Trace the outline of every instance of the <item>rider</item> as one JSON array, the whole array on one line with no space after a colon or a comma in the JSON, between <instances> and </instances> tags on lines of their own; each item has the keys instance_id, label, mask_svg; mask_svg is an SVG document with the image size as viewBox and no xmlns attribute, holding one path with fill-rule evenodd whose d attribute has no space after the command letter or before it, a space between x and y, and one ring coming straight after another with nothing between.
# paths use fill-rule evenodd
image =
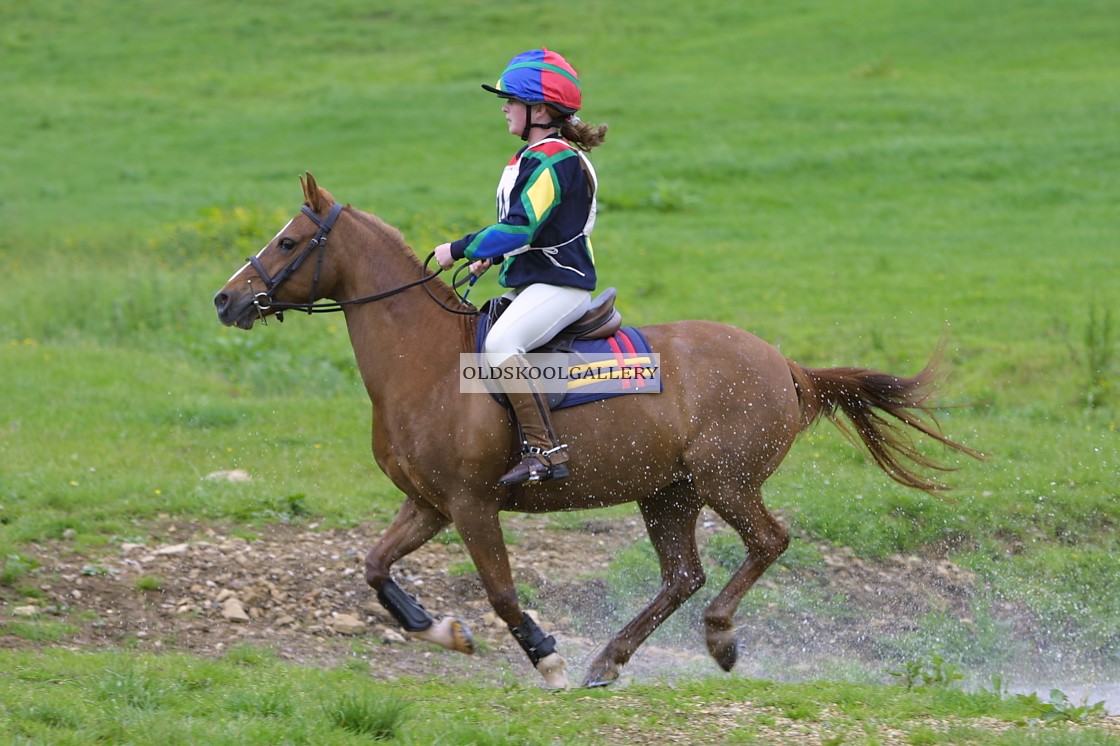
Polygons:
<instances>
[{"instance_id":1,"label":"rider","mask_svg":"<svg viewBox=\"0 0 1120 746\"><path fill-rule=\"evenodd\" d=\"M512 301L494 324L483 349L489 366L515 369L525 365L524 353L543 344L587 311L597 282L590 236L595 221L597 178L585 153L603 142L608 127L581 122L576 113L581 107L581 91L577 71L558 53L542 48L519 53L510 62L494 86L481 86L504 100L502 108L509 132L527 143L507 164L497 189L498 222L435 249L436 260L445 270L462 258L473 260L470 271L479 275L493 263L501 263L499 284L510 289L503 297ZM518 387L503 387L522 432L522 460L499 480L504 485L566 478L569 474L567 447L556 439L546 398L535 382L521 380Z\"/></svg>"}]
</instances>

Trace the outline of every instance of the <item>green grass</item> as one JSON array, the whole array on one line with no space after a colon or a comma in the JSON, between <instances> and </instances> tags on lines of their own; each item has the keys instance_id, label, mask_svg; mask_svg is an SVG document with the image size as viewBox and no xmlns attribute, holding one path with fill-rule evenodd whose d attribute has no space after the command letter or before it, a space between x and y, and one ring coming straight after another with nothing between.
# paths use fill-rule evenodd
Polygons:
<instances>
[{"instance_id":1,"label":"green grass","mask_svg":"<svg viewBox=\"0 0 1120 746\"><path fill-rule=\"evenodd\" d=\"M949 686L886 687L816 683L781 685L738 678L618 689L548 693L523 686L503 690L410 679L382 682L346 667L325 670L282 663L268 655L207 661L180 655L79 654L61 650L26 652L0 650L0 699L8 705L0 712L0 727L18 743L80 744L97 742L259 744L282 742L357 744L383 740L391 743L522 744L632 742L668 739L688 727L697 735L691 743L724 743L725 731L759 734L761 741L782 728L803 728L852 744L873 744L884 730L905 728L939 743L954 743L946 734L966 727L977 744L1010 743L1009 738L1032 736L1032 743L1118 743L1098 727L1099 711L1071 703L1058 691L1048 699L986 691L969 694Z\"/></svg>"},{"instance_id":2,"label":"green grass","mask_svg":"<svg viewBox=\"0 0 1120 746\"><path fill-rule=\"evenodd\" d=\"M860 364L905 374L918 371L943 336L949 373L941 419L948 435L990 454L986 463L957 462L954 492L939 500L894 486L827 424L805 435L768 486L769 503L783 512L798 536L846 547L869 559L946 547L993 588L994 601L1022 601L1053 622L1054 634L1085 655L1116 659L1120 507L1120 342L1118 338L1120 158L1116 102L1120 17L1109 2L884 2L771 4L604 2L580 8L481 3L336 3L310 13L298 3L119 3L54 0L0 9L0 78L8 136L0 147L0 262L5 312L0 317L0 585L24 593L34 588L20 546L69 532L78 548L134 534L134 522L176 515L230 523L244 530L272 520L384 526L400 498L370 459L368 406L339 320L301 317L248 334L217 325L210 296L299 206L297 175L309 168L335 195L398 225L419 253L490 219L496 171L518 143L502 134L497 104L480 90L517 50L542 43L563 51L583 72L587 119L611 124L609 142L593 155L602 181L602 210L595 237L602 282L620 288L620 307L631 324L705 317L749 328L807 366ZM68 730L76 717L112 741L122 731L62 702L23 710L37 727ZM964 647L950 620L932 617L919 638L892 642L911 657L953 652L919 649L926 639ZM637 548L620 559L617 576L657 582L648 554ZM198 717L181 738L231 739ZM237 468L253 476L247 485L209 481L208 473ZM999 634L977 608L979 647ZM481 725L494 743L523 737ZM137 715L154 741L168 732ZM276 717L253 726L275 734Z\"/></svg>"}]
</instances>

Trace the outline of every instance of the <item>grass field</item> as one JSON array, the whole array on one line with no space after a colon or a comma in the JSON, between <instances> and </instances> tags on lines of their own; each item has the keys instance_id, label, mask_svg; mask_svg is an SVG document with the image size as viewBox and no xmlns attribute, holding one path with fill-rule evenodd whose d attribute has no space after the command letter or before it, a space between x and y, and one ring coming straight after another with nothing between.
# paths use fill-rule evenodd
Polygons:
<instances>
[{"instance_id":1,"label":"grass field","mask_svg":"<svg viewBox=\"0 0 1120 746\"><path fill-rule=\"evenodd\" d=\"M295 502L321 525L384 524L399 498L369 457L367 406L339 320L301 317L248 334L218 326L210 300L225 279L299 208L298 175L308 169L335 195L400 227L419 254L489 220L496 173L518 143L504 133L497 102L482 91L514 52L543 43L562 52L583 72L586 120L610 123L609 141L594 156L602 183L602 210L595 237L602 284L615 285L630 324L706 317L748 328L806 366L860 365L913 374L944 338L948 368L942 422L949 435L990 455L986 463L960 462L950 497L940 501L893 485L828 425L805 436L770 485L768 500L803 534L873 559L950 547L952 560L977 572L1000 598L1024 600L1062 632L1069 654L1113 671L1120 667L1120 331L1120 104L1120 13L1104 0L740 4L600 1L581 6L344 2L311 8L295 3L47 2L0 7L0 80L7 136L0 146L0 268L5 279L0 327L0 544L6 600L19 602L21 547L38 539L72 536L76 548L103 546L141 522L177 515L238 524L277 520ZM38 659L0 650L0 668L47 680L102 663L74 658ZM254 473L253 487L202 481L210 471L237 468ZM9 724L25 712L8 678L4 696ZM947 643L924 652L959 661L965 652ZM169 726L186 743L194 726ZM982 743L1034 742L993 735Z\"/></svg>"}]
</instances>

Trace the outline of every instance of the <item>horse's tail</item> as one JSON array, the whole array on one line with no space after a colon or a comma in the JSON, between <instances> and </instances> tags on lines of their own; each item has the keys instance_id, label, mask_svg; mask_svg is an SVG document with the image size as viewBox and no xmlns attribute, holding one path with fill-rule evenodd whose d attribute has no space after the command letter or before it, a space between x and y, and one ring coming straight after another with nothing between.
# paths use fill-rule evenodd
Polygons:
<instances>
[{"instance_id":1,"label":"horse's tail","mask_svg":"<svg viewBox=\"0 0 1120 746\"><path fill-rule=\"evenodd\" d=\"M802 416L801 430L805 430L822 417L828 417L852 442L857 441L851 430L835 415L838 408L854 426L855 434L866 447L878 466L894 480L906 486L930 492L947 489L946 485L920 474L915 467L945 472L955 470L920 452L911 435L917 431L948 447L978 459L984 458L982 453L955 442L943 434L933 412L932 396L939 380L939 353L934 356L923 370L913 377L905 378L862 368L842 367L817 369L803 367L792 361L788 361L798 395Z\"/></svg>"}]
</instances>

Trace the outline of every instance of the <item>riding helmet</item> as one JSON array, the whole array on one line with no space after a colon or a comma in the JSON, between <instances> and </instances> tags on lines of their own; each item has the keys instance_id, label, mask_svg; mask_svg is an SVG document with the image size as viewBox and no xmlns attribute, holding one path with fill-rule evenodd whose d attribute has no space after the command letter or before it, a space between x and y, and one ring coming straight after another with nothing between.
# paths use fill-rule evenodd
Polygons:
<instances>
[{"instance_id":1,"label":"riding helmet","mask_svg":"<svg viewBox=\"0 0 1120 746\"><path fill-rule=\"evenodd\" d=\"M572 115L581 108L581 91L577 72L562 55L544 48L521 52L512 59L493 87L483 84L483 88L503 98L516 100L528 105L549 104L564 115Z\"/></svg>"}]
</instances>

